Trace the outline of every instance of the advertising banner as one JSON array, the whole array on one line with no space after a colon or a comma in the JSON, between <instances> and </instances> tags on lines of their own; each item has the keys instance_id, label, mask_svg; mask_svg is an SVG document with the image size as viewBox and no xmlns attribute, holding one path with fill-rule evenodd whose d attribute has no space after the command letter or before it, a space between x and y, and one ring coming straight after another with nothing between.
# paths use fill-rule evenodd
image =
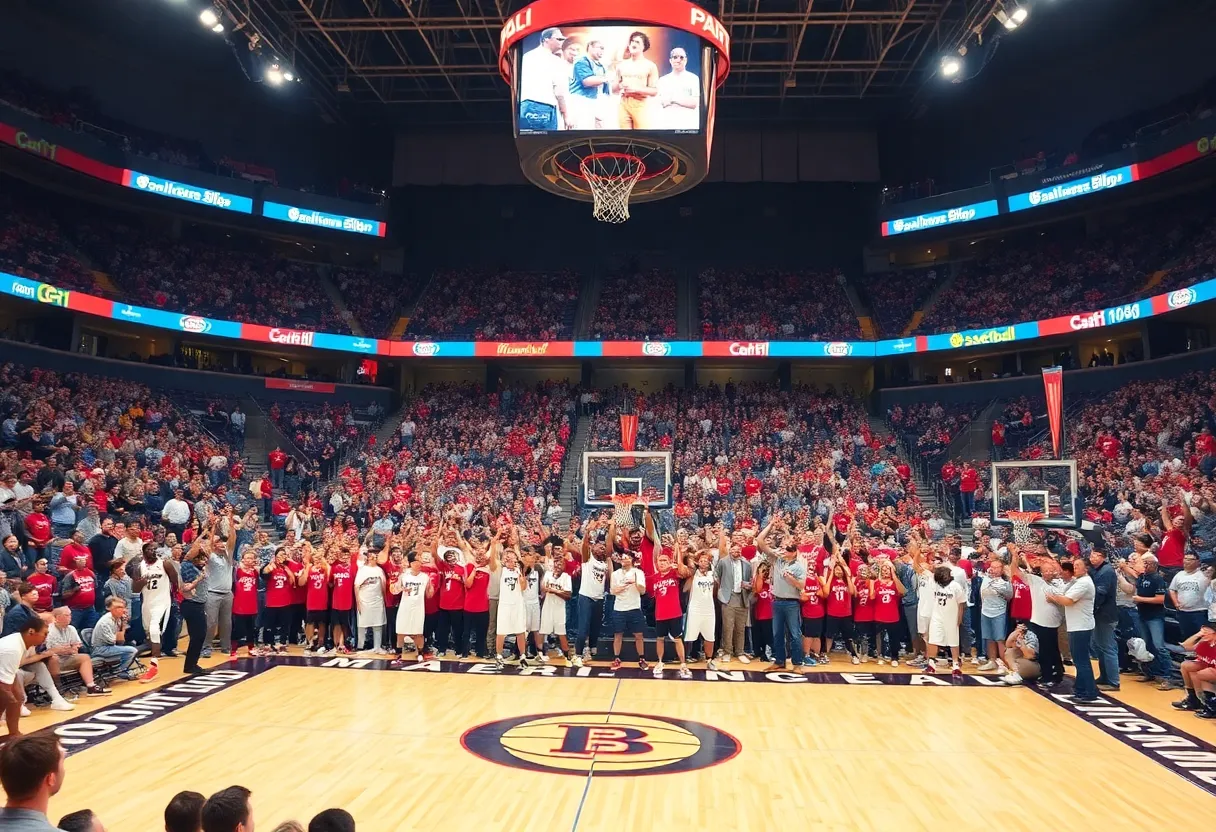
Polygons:
<instances>
[{"instance_id":1,"label":"advertising banner","mask_svg":"<svg viewBox=\"0 0 1216 832\"><path fill-rule=\"evenodd\" d=\"M474 354L478 357L497 358L533 358L556 357L574 357L574 342L570 341L561 342L557 341L531 341L529 342L476 342Z\"/></svg>"},{"instance_id":2,"label":"advertising banner","mask_svg":"<svg viewBox=\"0 0 1216 832\"><path fill-rule=\"evenodd\" d=\"M1008 209L1010 213L1047 205L1127 185L1141 178L1134 164L1100 172L1086 177L1066 180L1050 186L1023 193L1011 194L1008 198Z\"/></svg>"},{"instance_id":3,"label":"advertising banner","mask_svg":"<svg viewBox=\"0 0 1216 832\"><path fill-rule=\"evenodd\" d=\"M329 213L303 207L270 201L265 201L262 208L262 216L270 219L338 231L381 237L386 235L386 224L378 220Z\"/></svg>"},{"instance_id":4,"label":"advertising banner","mask_svg":"<svg viewBox=\"0 0 1216 832\"><path fill-rule=\"evenodd\" d=\"M467 358L474 357L476 342L393 341L389 345L389 355L395 357L430 358Z\"/></svg>"},{"instance_id":5,"label":"advertising banner","mask_svg":"<svg viewBox=\"0 0 1216 832\"><path fill-rule=\"evenodd\" d=\"M949 350L967 347L992 346L1039 336L1038 322L1027 322L973 330L952 333L917 337L925 339L927 351Z\"/></svg>"},{"instance_id":6,"label":"advertising banner","mask_svg":"<svg viewBox=\"0 0 1216 832\"><path fill-rule=\"evenodd\" d=\"M971 222L993 217L998 215L999 207L996 199L965 205L884 221L881 227L882 237L890 236Z\"/></svg>"},{"instance_id":7,"label":"advertising banner","mask_svg":"<svg viewBox=\"0 0 1216 832\"><path fill-rule=\"evenodd\" d=\"M97 178L116 184L122 184L122 169L93 159L62 144L57 131L49 125L32 127L31 129L0 123L0 141L46 160Z\"/></svg>"},{"instance_id":8,"label":"advertising banner","mask_svg":"<svg viewBox=\"0 0 1216 832\"><path fill-rule=\"evenodd\" d=\"M135 170L127 169L122 173L122 186L160 196L176 199L198 205L251 215L254 201L249 197L222 191L208 189L182 182L155 176Z\"/></svg>"},{"instance_id":9,"label":"advertising banner","mask_svg":"<svg viewBox=\"0 0 1216 832\"><path fill-rule=\"evenodd\" d=\"M267 389L282 390L297 392L306 392L330 394L336 392L336 384L314 381L267 377L264 382Z\"/></svg>"},{"instance_id":10,"label":"advertising banner","mask_svg":"<svg viewBox=\"0 0 1216 832\"><path fill-rule=\"evenodd\" d=\"M693 358L702 356L702 343L685 341L605 341L603 342L576 342L575 356L584 357L610 357Z\"/></svg>"}]
</instances>

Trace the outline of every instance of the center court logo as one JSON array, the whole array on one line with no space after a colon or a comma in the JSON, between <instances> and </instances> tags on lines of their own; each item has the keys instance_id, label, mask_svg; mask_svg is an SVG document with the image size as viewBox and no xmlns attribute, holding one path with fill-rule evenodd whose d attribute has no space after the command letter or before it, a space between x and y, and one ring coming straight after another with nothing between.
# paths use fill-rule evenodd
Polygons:
<instances>
[{"instance_id":1,"label":"center court logo","mask_svg":"<svg viewBox=\"0 0 1216 832\"><path fill-rule=\"evenodd\" d=\"M482 759L519 769L545 773L585 776L637 776L683 772L703 769L730 760L742 750L739 741L730 735L702 723L670 718L627 713L571 712L522 716L479 725L465 732L460 741L464 748Z\"/></svg>"}]
</instances>

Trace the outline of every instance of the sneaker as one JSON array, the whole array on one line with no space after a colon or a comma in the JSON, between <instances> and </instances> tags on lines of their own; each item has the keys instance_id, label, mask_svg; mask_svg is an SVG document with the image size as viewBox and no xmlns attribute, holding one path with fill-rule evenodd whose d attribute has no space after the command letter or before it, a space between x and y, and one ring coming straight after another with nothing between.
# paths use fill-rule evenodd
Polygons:
<instances>
[{"instance_id":1,"label":"sneaker","mask_svg":"<svg viewBox=\"0 0 1216 832\"><path fill-rule=\"evenodd\" d=\"M892 659L889 664L893 667L898 667L899 665L899 660L897 659Z\"/></svg>"},{"instance_id":2,"label":"sneaker","mask_svg":"<svg viewBox=\"0 0 1216 832\"><path fill-rule=\"evenodd\" d=\"M612 662L610 667L611 671L615 672L620 669L622 665L621 661L618 656Z\"/></svg>"},{"instance_id":3,"label":"sneaker","mask_svg":"<svg viewBox=\"0 0 1216 832\"><path fill-rule=\"evenodd\" d=\"M1195 711L1194 714L1197 718L1204 719L1216 719L1216 710L1215 710L1205 708L1200 710Z\"/></svg>"},{"instance_id":4,"label":"sneaker","mask_svg":"<svg viewBox=\"0 0 1216 832\"><path fill-rule=\"evenodd\" d=\"M860 663L868 663L872 658L867 654L863 654L860 658Z\"/></svg>"},{"instance_id":5,"label":"sneaker","mask_svg":"<svg viewBox=\"0 0 1216 832\"><path fill-rule=\"evenodd\" d=\"M931 662L927 662L923 668L924 672L930 675L935 675L937 671L935 664Z\"/></svg>"},{"instance_id":6,"label":"sneaker","mask_svg":"<svg viewBox=\"0 0 1216 832\"><path fill-rule=\"evenodd\" d=\"M684 680L691 679L692 675L691 671L686 665L681 665L678 672L678 677Z\"/></svg>"},{"instance_id":7,"label":"sneaker","mask_svg":"<svg viewBox=\"0 0 1216 832\"><path fill-rule=\"evenodd\" d=\"M31 712L28 707L22 704L20 713L21 717L27 717L31 716Z\"/></svg>"},{"instance_id":8,"label":"sneaker","mask_svg":"<svg viewBox=\"0 0 1216 832\"><path fill-rule=\"evenodd\" d=\"M1161 681L1161 683L1156 688L1161 691L1166 691L1170 690L1177 689L1178 685L1170 680L1166 679Z\"/></svg>"},{"instance_id":9,"label":"sneaker","mask_svg":"<svg viewBox=\"0 0 1216 832\"><path fill-rule=\"evenodd\" d=\"M957 678L962 678L962 671L960 665L956 662L952 667L952 677Z\"/></svg>"},{"instance_id":10,"label":"sneaker","mask_svg":"<svg viewBox=\"0 0 1216 832\"><path fill-rule=\"evenodd\" d=\"M105 688L98 684L93 684L95 685L86 688L86 695L92 697L105 696L112 693L111 689Z\"/></svg>"},{"instance_id":11,"label":"sneaker","mask_svg":"<svg viewBox=\"0 0 1216 832\"><path fill-rule=\"evenodd\" d=\"M541 652L538 656L539 661L546 664L550 662L550 658L547 652Z\"/></svg>"},{"instance_id":12,"label":"sneaker","mask_svg":"<svg viewBox=\"0 0 1216 832\"><path fill-rule=\"evenodd\" d=\"M389 667L394 669L402 667L405 663L402 658L398 657L389 662Z\"/></svg>"},{"instance_id":13,"label":"sneaker","mask_svg":"<svg viewBox=\"0 0 1216 832\"><path fill-rule=\"evenodd\" d=\"M881 657L877 659L877 664L881 666L885 666L887 664L887 660Z\"/></svg>"},{"instance_id":14,"label":"sneaker","mask_svg":"<svg viewBox=\"0 0 1216 832\"><path fill-rule=\"evenodd\" d=\"M583 652L581 657L583 661L592 661L592 654L590 648L585 648Z\"/></svg>"},{"instance_id":15,"label":"sneaker","mask_svg":"<svg viewBox=\"0 0 1216 832\"><path fill-rule=\"evenodd\" d=\"M811 656L807 656L802 660L801 665L805 667L812 667L817 665L818 661L815 657Z\"/></svg>"},{"instance_id":16,"label":"sneaker","mask_svg":"<svg viewBox=\"0 0 1216 832\"><path fill-rule=\"evenodd\" d=\"M907 662L908 667L918 670L926 669L927 663L922 658L918 657Z\"/></svg>"},{"instance_id":17,"label":"sneaker","mask_svg":"<svg viewBox=\"0 0 1216 832\"><path fill-rule=\"evenodd\" d=\"M145 673L138 678L138 681L142 683L147 683L152 681L158 676L158 667L156 664L152 664Z\"/></svg>"},{"instance_id":18,"label":"sneaker","mask_svg":"<svg viewBox=\"0 0 1216 832\"><path fill-rule=\"evenodd\" d=\"M564 657L565 661L565 665L567 668L571 668L575 666L575 661L578 659L573 654L569 654Z\"/></svg>"},{"instance_id":19,"label":"sneaker","mask_svg":"<svg viewBox=\"0 0 1216 832\"><path fill-rule=\"evenodd\" d=\"M572 659L572 663L574 667L582 668L584 664L583 656L574 654Z\"/></svg>"},{"instance_id":20,"label":"sneaker","mask_svg":"<svg viewBox=\"0 0 1216 832\"><path fill-rule=\"evenodd\" d=\"M857 656L852 656L851 659L851 664L855 665L859 665L861 661L859 657Z\"/></svg>"},{"instance_id":21,"label":"sneaker","mask_svg":"<svg viewBox=\"0 0 1216 832\"><path fill-rule=\"evenodd\" d=\"M1003 674L1011 672L1009 667L1002 660L998 658L995 663L998 671Z\"/></svg>"},{"instance_id":22,"label":"sneaker","mask_svg":"<svg viewBox=\"0 0 1216 832\"><path fill-rule=\"evenodd\" d=\"M719 654L718 661L722 663L730 663L734 658L729 654Z\"/></svg>"},{"instance_id":23,"label":"sneaker","mask_svg":"<svg viewBox=\"0 0 1216 832\"><path fill-rule=\"evenodd\" d=\"M54 702L50 705L50 709L56 711L71 711L75 710L75 705L65 700L61 700Z\"/></svg>"},{"instance_id":24,"label":"sneaker","mask_svg":"<svg viewBox=\"0 0 1216 832\"><path fill-rule=\"evenodd\" d=\"M1117 692L1121 689L1119 685L1115 685L1104 683L1099 683L1095 686L1102 691L1113 692Z\"/></svg>"},{"instance_id":25,"label":"sneaker","mask_svg":"<svg viewBox=\"0 0 1216 832\"><path fill-rule=\"evenodd\" d=\"M738 661L744 664L748 664L751 662L751 658L746 655L741 655L737 657Z\"/></svg>"},{"instance_id":26,"label":"sneaker","mask_svg":"<svg viewBox=\"0 0 1216 832\"><path fill-rule=\"evenodd\" d=\"M238 657L238 652L234 649L234 650L230 651L229 658L230 661L236 661Z\"/></svg>"},{"instance_id":27,"label":"sneaker","mask_svg":"<svg viewBox=\"0 0 1216 832\"><path fill-rule=\"evenodd\" d=\"M643 658L638 660L638 665L639 669L644 671L650 668L646 660Z\"/></svg>"},{"instance_id":28,"label":"sneaker","mask_svg":"<svg viewBox=\"0 0 1216 832\"><path fill-rule=\"evenodd\" d=\"M970 659L970 663L974 666L978 667L981 663L981 660L979 656L975 656Z\"/></svg>"},{"instance_id":29,"label":"sneaker","mask_svg":"<svg viewBox=\"0 0 1216 832\"><path fill-rule=\"evenodd\" d=\"M1002 677L1000 681L1008 685L1017 685L1022 683L1023 681L1022 677L1017 672L1010 672Z\"/></svg>"},{"instance_id":30,"label":"sneaker","mask_svg":"<svg viewBox=\"0 0 1216 832\"><path fill-rule=\"evenodd\" d=\"M205 647L201 653L201 658L208 658L212 657L213 652L211 647Z\"/></svg>"},{"instance_id":31,"label":"sneaker","mask_svg":"<svg viewBox=\"0 0 1216 832\"><path fill-rule=\"evenodd\" d=\"M501 670L504 666L504 661L501 655L496 654L494 657L494 661L496 668Z\"/></svg>"},{"instance_id":32,"label":"sneaker","mask_svg":"<svg viewBox=\"0 0 1216 832\"><path fill-rule=\"evenodd\" d=\"M712 658L707 661L706 666L708 670L714 671L718 671L718 665L716 661Z\"/></svg>"},{"instance_id":33,"label":"sneaker","mask_svg":"<svg viewBox=\"0 0 1216 832\"><path fill-rule=\"evenodd\" d=\"M1171 703L1173 708L1183 711L1195 711L1204 709L1203 704L1195 697L1189 695L1181 700Z\"/></svg>"},{"instance_id":34,"label":"sneaker","mask_svg":"<svg viewBox=\"0 0 1216 832\"><path fill-rule=\"evenodd\" d=\"M997 669L997 665L996 662L990 660L981 665L978 666L978 670L981 672L987 672L992 671Z\"/></svg>"},{"instance_id":35,"label":"sneaker","mask_svg":"<svg viewBox=\"0 0 1216 832\"><path fill-rule=\"evenodd\" d=\"M830 664L830 660L829 655L825 654L818 657L817 662L818 665L825 665Z\"/></svg>"},{"instance_id":36,"label":"sneaker","mask_svg":"<svg viewBox=\"0 0 1216 832\"><path fill-rule=\"evenodd\" d=\"M521 656L518 662L518 666L521 668L529 668L529 663L527 656Z\"/></svg>"},{"instance_id":37,"label":"sneaker","mask_svg":"<svg viewBox=\"0 0 1216 832\"><path fill-rule=\"evenodd\" d=\"M664 670L664 663L660 661L655 664L653 671L653 675L657 678L661 678Z\"/></svg>"},{"instance_id":38,"label":"sneaker","mask_svg":"<svg viewBox=\"0 0 1216 832\"><path fill-rule=\"evenodd\" d=\"M327 656L329 653L328 649L324 646L318 646L318 647L315 653L316 656L321 657Z\"/></svg>"}]
</instances>

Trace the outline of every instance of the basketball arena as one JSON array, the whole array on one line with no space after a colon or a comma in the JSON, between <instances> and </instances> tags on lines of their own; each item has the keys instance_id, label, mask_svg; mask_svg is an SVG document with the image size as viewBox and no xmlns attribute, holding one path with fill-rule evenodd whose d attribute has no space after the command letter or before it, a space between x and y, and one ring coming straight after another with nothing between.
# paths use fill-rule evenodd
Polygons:
<instances>
[{"instance_id":1,"label":"basketball arena","mask_svg":"<svg viewBox=\"0 0 1216 832\"><path fill-rule=\"evenodd\" d=\"M1213 7L1114 0L580 0L132 0L122 3L16 2L0 27L0 585L0 830L394 832L401 830L1137 829L1186 827L1216 811L1216 83L1209 60Z\"/></svg>"}]
</instances>

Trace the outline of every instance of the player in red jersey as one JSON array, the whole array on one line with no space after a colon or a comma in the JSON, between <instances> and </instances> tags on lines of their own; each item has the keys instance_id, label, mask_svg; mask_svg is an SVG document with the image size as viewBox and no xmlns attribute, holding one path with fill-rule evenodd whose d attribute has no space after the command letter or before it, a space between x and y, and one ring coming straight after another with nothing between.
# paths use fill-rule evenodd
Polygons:
<instances>
[{"instance_id":1,"label":"player in red jersey","mask_svg":"<svg viewBox=\"0 0 1216 832\"><path fill-rule=\"evenodd\" d=\"M813 666L827 663L826 653L821 653L825 622L824 590L821 578L808 567L803 590L800 594L803 640L804 666Z\"/></svg>"},{"instance_id":2,"label":"player in red jersey","mask_svg":"<svg viewBox=\"0 0 1216 832\"><path fill-rule=\"evenodd\" d=\"M1201 626L1199 631L1182 643L1183 649L1196 651L1196 659L1183 662L1181 669L1186 698L1172 704L1175 708L1194 712L1196 716L1205 719L1216 719L1216 624L1210 623Z\"/></svg>"},{"instance_id":3,"label":"player in red jersey","mask_svg":"<svg viewBox=\"0 0 1216 832\"><path fill-rule=\"evenodd\" d=\"M887 655L892 666L898 666L900 631L899 625L902 615L901 597L906 593L906 589L900 581L890 560L880 560L877 567L877 577L870 581L870 593L874 601L875 639L879 654L878 664L883 665L888 660L882 655L881 643L884 635L887 639L888 649Z\"/></svg>"},{"instance_id":4,"label":"player in red jersey","mask_svg":"<svg viewBox=\"0 0 1216 832\"><path fill-rule=\"evenodd\" d=\"M875 606L871 584L871 569L866 563L859 563L854 583L856 591L853 618L856 639L863 643L858 652L862 662L868 662L871 657L877 657L879 651L875 615Z\"/></svg>"},{"instance_id":5,"label":"player in red jersey","mask_svg":"<svg viewBox=\"0 0 1216 832\"><path fill-rule=\"evenodd\" d=\"M1032 597L1030 587L1022 578L1017 570L1013 570L1011 581L1013 588L1013 595L1009 607L1009 618L1008 626L1010 633L1020 624L1029 625L1032 612ZM1016 556L1015 552L1011 549L1011 556Z\"/></svg>"},{"instance_id":6,"label":"player in red jersey","mask_svg":"<svg viewBox=\"0 0 1216 832\"><path fill-rule=\"evenodd\" d=\"M329 621L332 641L336 652L348 655L351 651L345 641L350 634L351 618L354 605L355 549L349 544L340 543L326 556L329 561L332 592Z\"/></svg>"},{"instance_id":7,"label":"player in red jersey","mask_svg":"<svg viewBox=\"0 0 1216 832\"><path fill-rule=\"evenodd\" d=\"M320 655L325 655L326 628L329 620L329 592L331 567L326 558L316 555L310 550L305 553L304 568L300 570L296 577L297 583L305 589L305 634L308 651Z\"/></svg>"},{"instance_id":8,"label":"player in red jersey","mask_svg":"<svg viewBox=\"0 0 1216 832\"><path fill-rule=\"evenodd\" d=\"M241 642L245 642L249 657L262 655L262 651L256 646L258 605L258 574L256 553L251 547L247 547L243 554L234 576L232 657L235 656Z\"/></svg>"},{"instance_id":9,"label":"player in red jersey","mask_svg":"<svg viewBox=\"0 0 1216 832\"><path fill-rule=\"evenodd\" d=\"M418 556L421 561L421 570L428 578L436 589L433 593L425 594L423 598L425 619L423 632L424 640L427 646L423 656L428 659L433 657L435 638L438 628L440 594L439 590L440 572L435 562L432 546L422 550Z\"/></svg>"},{"instance_id":10,"label":"player in red jersey","mask_svg":"<svg viewBox=\"0 0 1216 832\"><path fill-rule=\"evenodd\" d=\"M489 617L489 587L491 576L487 549L475 545L472 552L472 558L465 566L464 626L457 658L467 658L470 651L478 658L486 658Z\"/></svg>"},{"instance_id":11,"label":"player in red jersey","mask_svg":"<svg viewBox=\"0 0 1216 832\"><path fill-rule=\"evenodd\" d=\"M397 584L397 580L406 567L402 548L395 537L389 537L378 559L378 563L382 567L385 577L385 602L386 610L385 639L384 643L391 649L396 646L396 620L401 597L400 591L394 591L392 587Z\"/></svg>"},{"instance_id":12,"label":"player in red jersey","mask_svg":"<svg viewBox=\"0 0 1216 832\"><path fill-rule=\"evenodd\" d=\"M463 632L463 624L465 585L466 574L461 557L463 547L468 544L460 537L461 549L445 546L442 558L437 565L439 572L439 604L436 634L436 654L442 657L450 650L455 655L461 652L460 640Z\"/></svg>"},{"instance_id":13,"label":"player in red jersey","mask_svg":"<svg viewBox=\"0 0 1216 832\"><path fill-rule=\"evenodd\" d=\"M286 654L291 620L292 589L295 577L289 566L289 556L285 547L276 550L272 559L263 570L266 580L265 619L269 633L267 639L274 654Z\"/></svg>"},{"instance_id":14,"label":"player in red jersey","mask_svg":"<svg viewBox=\"0 0 1216 832\"><path fill-rule=\"evenodd\" d=\"M683 620L684 612L681 602L682 583L691 576L691 570L681 561L673 565L671 556L661 551L656 559L657 571L651 581L655 604L655 621L657 662L653 671L655 678L662 678L666 638L670 637L674 643L677 656L680 662L679 677L683 679L691 678L691 671L687 668L683 635Z\"/></svg>"},{"instance_id":15,"label":"player in red jersey","mask_svg":"<svg viewBox=\"0 0 1216 832\"><path fill-rule=\"evenodd\" d=\"M836 551L829 572L822 577L821 584L824 593L826 613L823 656L828 658L832 648L833 640L843 640L852 663L857 665L860 661L853 640L853 622L852 615L853 601L856 594L855 582L843 557Z\"/></svg>"}]
</instances>

